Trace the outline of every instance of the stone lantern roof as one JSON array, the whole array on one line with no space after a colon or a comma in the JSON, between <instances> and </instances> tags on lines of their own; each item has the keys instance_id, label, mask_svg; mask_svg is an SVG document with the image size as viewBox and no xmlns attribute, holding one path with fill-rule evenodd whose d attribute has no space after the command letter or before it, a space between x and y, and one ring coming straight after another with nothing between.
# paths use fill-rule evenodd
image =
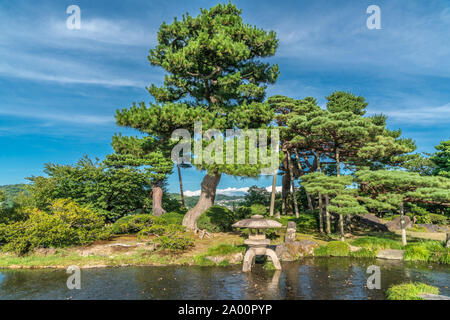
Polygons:
<instances>
[{"instance_id":1,"label":"stone lantern roof","mask_svg":"<svg viewBox=\"0 0 450 320\"><path fill-rule=\"evenodd\" d=\"M264 219L265 218L261 215L254 215L249 219L247 219L241 220L233 224L232 227L239 228L264 229L271 228L281 228L282 224L276 221L272 220Z\"/></svg>"}]
</instances>

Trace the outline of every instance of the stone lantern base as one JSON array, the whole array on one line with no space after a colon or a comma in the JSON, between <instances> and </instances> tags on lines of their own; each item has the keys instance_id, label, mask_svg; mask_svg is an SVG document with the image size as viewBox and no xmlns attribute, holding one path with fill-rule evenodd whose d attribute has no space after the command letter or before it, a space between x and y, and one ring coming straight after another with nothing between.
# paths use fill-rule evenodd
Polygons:
<instances>
[{"instance_id":1,"label":"stone lantern base","mask_svg":"<svg viewBox=\"0 0 450 320\"><path fill-rule=\"evenodd\" d=\"M257 255L265 255L271 258L274 265L277 270L282 270L281 265L277 256L274 250L271 249L264 246L265 247L256 247L250 246L252 247L249 247L245 254L243 264L243 272L250 272L255 263L255 259Z\"/></svg>"}]
</instances>

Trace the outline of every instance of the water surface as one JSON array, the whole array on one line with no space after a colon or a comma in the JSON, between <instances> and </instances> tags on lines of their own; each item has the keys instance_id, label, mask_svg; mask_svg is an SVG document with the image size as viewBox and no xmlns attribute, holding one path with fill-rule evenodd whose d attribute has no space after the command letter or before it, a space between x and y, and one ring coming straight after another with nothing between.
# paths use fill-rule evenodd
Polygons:
<instances>
[{"instance_id":1,"label":"water surface","mask_svg":"<svg viewBox=\"0 0 450 320\"><path fill-rule=\"evenodd\" d=\"M81 290L69 290L66 285L68 275L65 270L14 270L0 269L0 299L365 299L385 299L385 292L390 285L410 281L420 281L438 287L443 295L450 295L450 267L443 265L369 259L333 258L311 258L296 262L284 263L282 272L266 271L258 264L251 273L242 274L240 266L220 267L175 266L157 267L134 267L85 269L81 269ZM365 272L370 265L378 265L381 271L381 289L369 290L366 285L367 279L370 275Z\"/></svg>"}]
</instances>

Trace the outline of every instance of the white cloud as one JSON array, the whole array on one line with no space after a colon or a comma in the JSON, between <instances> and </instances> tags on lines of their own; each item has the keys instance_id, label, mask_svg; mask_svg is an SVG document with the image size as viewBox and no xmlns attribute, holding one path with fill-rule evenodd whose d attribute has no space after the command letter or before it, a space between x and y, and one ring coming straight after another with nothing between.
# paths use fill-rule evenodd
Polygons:
<instances>
[{"instance_id":1,"label":"white cloud","mask_svg":"<svg viewBox=\"0 0 450 320\"><path fill-rule=\"evenodd\" d=\"M375 113L383 112L382 113L388 116L388 120L393 120L397 123L414 124L420 125L441 124L446 124L450 123L450 103L444 104L446 105L435 107L431 106L411 108L407 108L394 110L379 110Z\"/></svg>"}]
</instances>

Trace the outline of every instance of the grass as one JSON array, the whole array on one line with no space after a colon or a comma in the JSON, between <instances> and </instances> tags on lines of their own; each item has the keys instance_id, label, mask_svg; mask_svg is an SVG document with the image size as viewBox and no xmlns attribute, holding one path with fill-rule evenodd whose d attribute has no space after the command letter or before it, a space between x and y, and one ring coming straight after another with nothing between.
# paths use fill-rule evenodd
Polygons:
<instances>
[{"instance_id":1,"label":"grass","mask_svg":"<svg viewBox=\"0 0 450 320\"><path fill-rule=\"evenodd\" d=\"M361 258L372 258L376 257L377 252L376 251L364 248L361 249L357 251L351 252L349 253L350 257Z\"/></svg>"},{"instance_id":2,"label":"grass","mask_svg":"<svg viewBox=\"0 0 450 320\"><path fill-rule=\"evenodd\" d=\"M243 245L241 245L237 246L233 244L220 244L209 248L208 249L206 253L207 256L216 256L225 255L242 252L243 254L247 248Z\"/></svg>"},{"instance_id":3,"label":"grass","mask_svg":"<svg viewBox=\"0 0 450 320\"><path fill-rule=\"evenodd\" d=\"M350 250L349 251L349 246L346 242L338 241L331 241L326 245L317 247L314 251L314 256L320 256L324 257L325 256L344 257L349 256Z\"/></svg>"},{"instance_id":4,"label":"grass","mask_svg":"<svg viewBox=\"0 0 450 320\"><path fill-rule=\"evenodd\" d=\"M351 245L360 247L373 251L377 251L380 249L402 249L402 247L400 243L394 240L387 238L373 237L367 236L369 237L361 237L352 241Z\"/></svg>"},{"instance_id":5,"label":"grass","mask_svg":"<svg viewBox=\"0 0 450 320\"><path fill-rule=\"evenodd\" d=\"M439 294L439 289L435 287L422 283L418 282L412 283L403 283L398 285L394 285L389 288L386 293L389 300L424 300L418 296L424 294Z\"/></svg>"},{"instance_id":6,"label":"grass","mask_svg":"<svg viewBox=\"0 0 450 320\"><path fill-rule=\"evenodd\" d=\"M444 264L450 264L450 248L445 248L441 242L437 241L420 241L415 243L411 243L405 246L404 257L404 261L419 261L432 262Z\"/></svg>"},{"instance_id":7,"label":"grass","mask_svg":"<svg viewBox=\"0 0 450 320\"><path fill-rule=\"evenodd\" d=\"M410 228L409 227L408 231L413 232L429 232L428 229L422 226L414 226Z\"/></svg>"}]
</instances>

